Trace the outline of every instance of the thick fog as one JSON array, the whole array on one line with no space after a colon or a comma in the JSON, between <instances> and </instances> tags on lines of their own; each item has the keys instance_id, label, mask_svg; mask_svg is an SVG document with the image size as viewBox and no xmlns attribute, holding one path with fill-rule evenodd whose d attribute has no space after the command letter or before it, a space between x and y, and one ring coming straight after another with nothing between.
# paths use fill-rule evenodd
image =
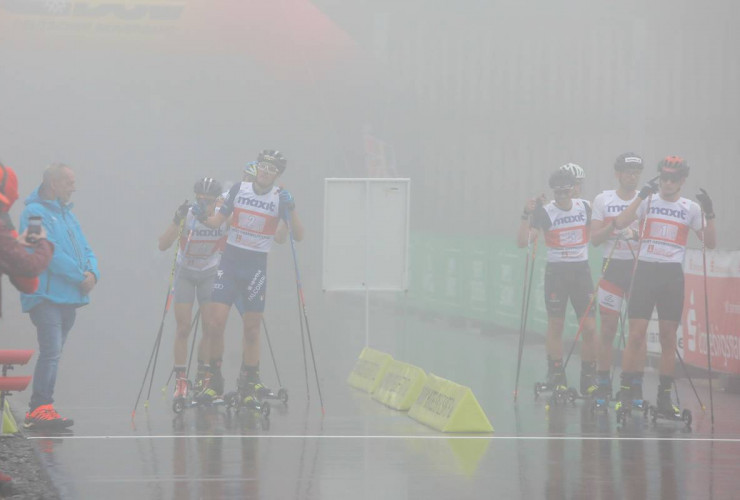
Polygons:
<instances>
[{"instance_id":1,"label":"thick fog","mask_svg":"<svg viewBox=\"0 0 740 500\"><path fill-rule=\"evenodd\" d=\"M564 162L576 162L586 169L585 199L614 186L612 165L618 154L633 150L646 158L646 180L662 156L682 155L693 168L683 193L692 198L700 185L715 199L720 249L740 247L736 221L740 63L737 2L610 2L596 1L356 2L325 0L186 0L0 0L0 161L19 172L21 200L10 213L17 222L23 200L40 182L43 169L53 161L72 165L78 178L74 209L99 260L102 277L89 305L81 312L59 388L69 400L78 392L101 392L101 401L132 402L161 318L173 254L157 250L157 240L199 177L212 176L224 182L239 180L243 166L265 147L283 151L289 164L279 183L292 191L308 234L298 249L318 350L325 363L333 359L333 336L353 338L340 368L322 365L326 376L346 377L345 369L364 343L363 320L358 316L355 331L331 331L333 316L342 314L332 294L320 294L324 177L398 176L411 178L411 231L448 237L493 235L513 239L525 198L545 191L548 174ZM297 328L295 283L289 247L280 245L270 256L267 319L287 330ZM6 282L2 335L9 347L36 347L32 327ZM227 332L226 367L231 374L237 369L240 321L233 312ZM99 384L112 376L131 380L129 393L110 395ZM171 346L174 324L170 319L160 362L164 374L172 364ZM301 363L298 350L291 350L287 364ZM296 346L279 339L283 352Z\"/></svg>"}]
</instances>

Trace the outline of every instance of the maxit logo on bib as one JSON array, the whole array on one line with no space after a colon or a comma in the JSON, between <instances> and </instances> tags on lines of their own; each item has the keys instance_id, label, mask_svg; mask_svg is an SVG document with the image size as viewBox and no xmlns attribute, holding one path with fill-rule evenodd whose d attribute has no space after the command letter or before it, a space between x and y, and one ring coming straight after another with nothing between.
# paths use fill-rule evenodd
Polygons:
<instances>
[{"instance_id":1,"label":"maxit logo on bib","mask_svg":"<svg viewBox=\"0 0 740 500\"><path fill-rule=\"evenodd\" d=\"M268 211L273 211L277 208L274 202L266 202L242 196L237 199L237 204L244 205L262 209Z\"/></svg>"}]
</instances>

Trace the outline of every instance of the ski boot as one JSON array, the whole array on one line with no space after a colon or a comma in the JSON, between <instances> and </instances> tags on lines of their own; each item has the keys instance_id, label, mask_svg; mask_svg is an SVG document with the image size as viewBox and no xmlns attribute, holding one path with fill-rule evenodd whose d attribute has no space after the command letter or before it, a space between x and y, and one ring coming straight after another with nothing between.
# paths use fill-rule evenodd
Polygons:
<instances>
[{"instance_id":1,"label":"ski boot","mask_svg":"<svg viewBox=\"0 0 740 500\"><path fill-rule=\"evenodd\" d=\"M258 413L265 419L269 417L270 411L270 406L268 402L261 397L271 392L260 383L259 379L249 379L242 373L237 380L237 391L233 391L225 395L224 398L227 408L232 409L237 413L242 409L246 409Z\"/></svg>"},{"instance_id":2,"label":"ski boot","mask_svg":"<svg viewBox=\"0 0 740 500\"><path fill-rule=\"evenodd\" d=\"M627 417L631 415L633 398L632 397L632 387L629 385L622 385L616 396L617 401L615 405L615 408L617 424L622 425L626 423Z\"/></svg>"},{"instance_id":3,"label":"ski boot","mask_svg":"<svg viewBox=\"0 0 740 500\"><path fill-rule=\"evenodd\" d=\"M554 365L554 369L548 373L548 379L546 383L548 390L552 391L548 399L546 406L546 410L555 405L561 405L570 402L574 405L579 393L573 388L569 388L567 384L567 378L561 363Z\"/></svg>"},{"instance_id":4,"label":"ski boot","mask_svg":"<svg viewBox=\"0 0 740 500\"><path fill-rule=\"evenodd\" d=\"M197 380L195 388L195 394L193 398L192 406L214 406L225 403L222 395L224 391L224 381L223 376L219 373L214 373L207 371Z\"/></svg>"},{"instance_id":5,"label":"ski boot","mask_svg":"<svg viewBox=\"0 0 740 500\"><path fill-rule=\"evenodd\" d=\"M637 409L643 412L643 417L647 418L649 410L650 405L648 401L643 399L642 383L642 379L641 375L633 379L632 386L632 408Z\"/></svg>"},{"instance_id":6,"label":"ski boot","mask_svg":"<svg viewBox=\"0 0 740 500\"><path fill-rule=\"evenodd\" d=\"M548 370L545 382L535 382L534 387L534 397L536 401L541 393L548 392L552 392L548 402L558 403L567 401L572 394L568 394L567 380L561 360L556 360L548 359Z\"/></svg>"},{"instance_id":7,"label":"ski boot","mask_svg":"<svg viewBox=\"0 0 740 500\"><path fill-rule=\"evenodd\" d=\"M612 398L612 389L610 380L607 376L606 378L599 378L597 381L597 387L592 393L592 412L600 411L607 412L609 408L609 404Z\"/></svg>"},{"instance_id":8,"label":"ski boot","mask_svg":"<svg viewBox=\"0 0 740 500\"><path fill-rule=\"evenodd\" d=\"M596 380L595 365L594 363L582 363L582 366L580 380L580 394L583 399L593 399L594 394L599 387Z\"/></svg>"},{"instance_id":9,"label":"ski boot","mask_svg":"<svg viewBox=\"0 0 740 500\"><path fill-rule=\"evenodd\" d=\"M174 413L181 413L190 403L189 399L191 390L191 384L186 378L185 371L176 370L175 385L175 390L173 396L172 408Z\"/></svg>"},{"instance_id":10,"label":"ski boot","mask_svg":"<svg viewBox=\"0 0 740 500\"><path fill-rule=\"evenodd\" d=\"M682 412L679 407L673 404L671 396L671 386L666 387L661 386L658 393L657 404L649 407L650 415L653 423L656 423L658 418L673 421L680 421L684 422L687 429L691 429L692 419L692 412L685 408Z\"/></svg>"}]
</instances>

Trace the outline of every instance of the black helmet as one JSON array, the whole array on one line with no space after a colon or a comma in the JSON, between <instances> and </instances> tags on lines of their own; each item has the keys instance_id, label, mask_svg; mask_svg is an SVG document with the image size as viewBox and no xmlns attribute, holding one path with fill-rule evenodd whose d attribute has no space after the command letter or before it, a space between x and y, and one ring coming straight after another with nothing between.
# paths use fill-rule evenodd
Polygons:
<instances>
[{"instance_id":1,"label":"black helmet","mask_svg":"<svg viewBox=\"0 0 740 500\"><path fill-rule=\"evenodd\" d=\"M666 172L664 173L678 174L687 177L689 173L689 167L685 160L680 157L676 156L668 156L659 162L658 167L658 172L661 173Z\"/></svg>"},{"instance_id":2,"label":"black helmet","mask_svg":"<svg viewBox=\"0 0 740 500\"><path fill-rule=\"evenodd\" d=\"M634 153L629 152L621 155L617 158L614 165L614 169L617 171L623 171L627 169L637 169L642 170L644 166L642 157Z\"/></svg>"},{"instance_id":3,"label":"black helmet","mask_svg":"<svg viewBox=\"0 0 740 500\"><path fill-rule=\"evenodd\" d=\"M572 189L576 184L576 179L575 175L568 170L559 169L552 173L549 179L549 184L550 188L555 189Z\"/></svg>"},{"instance_id":4,"label":"black helmet","mask_svg":"<svg viewBox=\"0 0 740 500\"><path fill-rule=\"evenodd\" d=\"M204 177L196 182L194 186L194 190L195 194L207 195L215 198L222 194L222 187L220 183L213 178L209 177Z\"/></svg>"},{"instance_id":5,"label":"black helmet","mask_svg":"<svg viewBox=\"0 0 740 500\"><path fill-rule=\"evenodd\" d=\"M585 179L585 172L582 167L576 164L572 163L566 163L560 167L560 170L568 171L568 172L572 173L576 180Z\"/></svg>"},{"instance_id":6,"label":"black helmet","mask_svg":"<svg viewBox=\"0 0 740 500\"><path fill-rule=\"evenodd\" d=\"M278 168L281 174L287 167L287 160L280 151L276 150L263 150L258 154L257 161L258 163L265 162L270 163L274 165Z\"/></svg>"}]
</instances>

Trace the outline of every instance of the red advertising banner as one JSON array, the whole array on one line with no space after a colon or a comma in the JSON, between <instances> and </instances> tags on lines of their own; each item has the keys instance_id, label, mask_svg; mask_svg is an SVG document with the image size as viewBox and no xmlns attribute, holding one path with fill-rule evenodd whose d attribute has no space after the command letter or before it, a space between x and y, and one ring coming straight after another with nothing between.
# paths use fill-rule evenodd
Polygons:
<instances>
[{"instance_id":1,"label":"red advertising banner","mask_svg":"<svg viewBox=\"0 0 740 500\"><path fill-rule=\"evenodd\" d=\"M712 369L721 372L731 374L740 374L740 251L707 251L707 294L709 310L710 346ZM684 264L685 278L685 296L683 318L683 343L685 362L697 367L707 368L707 337L704 280L702 254L701 250L689 250Z\"/></svg>"}]
</instances>

